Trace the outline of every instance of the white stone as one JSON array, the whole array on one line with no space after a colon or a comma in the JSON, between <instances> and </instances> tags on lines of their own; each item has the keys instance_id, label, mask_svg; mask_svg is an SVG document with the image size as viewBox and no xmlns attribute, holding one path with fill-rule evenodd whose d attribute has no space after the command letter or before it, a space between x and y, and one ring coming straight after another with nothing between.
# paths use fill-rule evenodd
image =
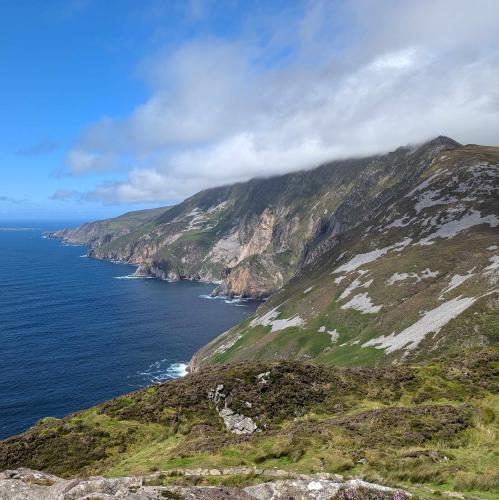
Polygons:
<instances>
[{"instance_id":1,"label":"white stone","mask_svg":"<svg viewBox=\"0 0 499 500\"><path fill-rule=\"evenodd\" d=\"M242 334L237 334L220 345L214 352L214 354L219 353L224 353L234 345L235 345L240 338L242 338Z\"/></svg>"},{"instance_id":2,"label":"white stone","mask_svg":"<svg viewBox=\"0 0 499 500\"><path fill-rule=\"evenodd\" d=\"M227 201L224 201L217 205L212 207L207 210L207 213L211 213L222 210L223 209L227 206Z\"/></svg>"},{"instance_id":3,"label":"white stone","mask_svg":"<svg viewBox=\"0 0 499 500\"><path fill-rule=\"evenodd\" d=\"M484 271L488 271L495 270L499 269L499 256L497 255L495 255L491 257L490 256L489 261L492 262L490 265L484 268Z\"/></svg>"},{"instance_id":4,"label":"white stone","mask_svg":"<svg viewBox=\"0 0 499 500\"><path fill-rule=\"evenodd\" d=\"M423 209L429 208L433 206L450 204L459 201L456 197L438 197L441 191L441 190L434 191L430 190L419 195L418 199L414 207L418 215Z\"/></svg>"},{"instance_id":5,"label":"white stone","mask_svg":"<svg viewBox=\"0 0 499 500\"><path fill-rule=\"evenodd\" d=\"M388 285L392 285L397 282L402 281L409 279L414 279L416 283L424 279L432 278L438 276L439 271L433 271L432 272L430 268L426 268L419 274L415 272L411 273L399 273L397 272L390 276L386 283Z\"/></svg>"},{"instance_id":6,"label":"white stone","mask_svg":"<svg viewBox=\"0 0 499 500\"><path fill-rule=\"evenodd\" d=\"M363 313L377 313L382 307L382 305L374 306L371 300L367 293L358 294L353 297L350 301L341 306L341 309L354 309L359 311Z\"/></svg>"},{"instance_id":7,"label":"white stone","mask_svg":"<svg viewBox=\"0 0 499 500\"><path fill-rule=\"evenodd\" d=\"M384 229L387 229L401 227L405 227L411 223L412 221L413 220L406 216L403 216L402 218L396 219L392 222L384 227Z\"/></svg>"},{"instance_id":8,"label":"white stone","mask_svg":"<svg viewBox=\"0 0 499 500\"><path fill-rule=\"evenodd\" d=\"M277 307L269 311L263 315L259 316L252 320L250 324L251 327L262 326L271 326L271 332L279 331L291 327L300 327L304 325L304 321L298 314L290 318L282 319L277 319L281 312L277 309L281 306L277 306Z\"/></svg>"},{"instance_id":9,"label":"white stone","mask_svg":"<svg viewBox=\"0 0 499 500\"><path fill-rule=\"evenodd\" d=\"M315 491L322 490L323 488L322 484L318 481L311 481L308 485L307 489L310 490Z\"/></svg>"},{"instance_id":10,"label":"white stone","mask_svg":"<svg viewBox=\"0 0 499 500\"><path fill-rule=\"evenodd\" d=\"M450 300L427 312L416 322L398 334L393 333L387 336L381 336L370 340L363 344L362 347L373 346L380 349L386 349L386 354L403 348L410 350L414 349L425 337L428 333L432 332L436 333L451 320L463 312L474 303L477 299L473 297L458 297Z\"/></svg>"},{"instance_id":11,"label":"white stone","mask_svg":"<svg viewBox=\"0 0 499 500\"><path fill-rule=\"evenodd\" d=\"M370 252L355 255L351 260L335 269L332 273L349 272L355 270L367 263L375 261L375 260L393 250L396 251L400 251L412 242L411 238L405 238L405 239L392 245L380 249L376 249Z\"/></svg>"},{"instance_id":12,"label":"white stone","mask_svg":"<svg viewBox=\"0 0 499 500\"><path fill-rule=\"evenodd\" d=\"M328 329L327 333L330 335L331 339L331 342L334 343L338 340L339 336L339 332L335 329L330 331Z\"/></svg>"},{"instance_id":13,"label":"white stone","mask_svg":"<svg viewBox=\"0 0 499 500\"><path fill-rule=\"evenodd\" d=\"M367 288L371 285L373 281L372 279L363 284L361 282L361 277L367 272L362 270L358 270L358 272L361 276L352 281L348 286L342 293L338 299L338 301L342 300L348 297L352 292L354 290L357 288Z\"/></svg>"},{"instance_id":14,"label":"white stone","mask_svg":"<svg viewBox=\"0 0 499 500\"><path fill-rule=\"evenodd\" d=\"M217 241L210 252L206 256L203 261L211 260L219 262L223 262L229 265L233 265L237 260L241 252L241 245L239 241L239 237L237 232L233 232L227 236Z\"/></svg>"},{"instance_id":15,"label":"white stone","mask_svg":"<svg viewBox=\"0 0 499 500\"><path fill-rule=\"evenodd\" d=\"M249 417L236 413L231 409L226 407L219 411L219 414L222 418L227 429L231 432L237 434L249 434L254 432L257 430L257 426L253 420Z\"/></svg>"},{"instance_id":16,"label":"white stone","mask_svg":"<svg viewBox=\"0 0 499 500\"><path fill-rule=\"evenodd\" d=\"M495 227L499 225L499 218L494 214L492 214L482 217L479 211L470 208L469 212L464 215L460 218L449 221L439 226L437 230L415 244L420 245L430 245L434 243L433 240L437 238L451 239L461 232L465 230L478 225L487 224L491 227Z\"/></svg>"},{"instance_id":17,"label":"white stone","mask_svg":"<svg viewBox=\"0 0 499 500\"><path fill-rule=\"evenodd\" d=\"M326 333L330 335L332 344L333 343L336 342L339 337L339 332L336 331L336 329L330 330L326 330L326 326L322 326L318 329L318 333Z\"/></svg>"},{"instance_id":18,"label":"white stone","mask_svg":"<svg viewBox=\"0 0 499 500\"><path fill-rule=\"evenodd\" d=\"M474 276L473 269L472 269L465 275L461 275L457 274L453 276L452 277L447 288L442 291L440 298L445 294L449 292L459 286L467 280L473 276Z\"/></svg>"}]
</instances>

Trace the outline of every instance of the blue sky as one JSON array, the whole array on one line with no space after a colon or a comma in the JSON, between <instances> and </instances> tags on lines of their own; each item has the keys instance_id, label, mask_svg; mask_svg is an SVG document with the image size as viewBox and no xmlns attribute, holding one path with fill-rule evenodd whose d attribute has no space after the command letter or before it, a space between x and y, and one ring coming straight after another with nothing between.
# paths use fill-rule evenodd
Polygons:
<instances>
[{"instance_id":1,"label":"blue sky","mask_svg":"<svg viewBox=\"0 0 499 500\"><path fill-rule=\"evenodd\" d=\"M0 15L0 110L0 219L59 218L101 218L133 209L173 203L206 187L310 167L329 159L379 152L444 133L464 142L495 143L499 122L499 37L494 21L499 15L499 1L481 0L472 4L458 0L370 1L256 0L20 0L2 3Z\"/></svg>"},{"instance_id":2,"label":"blue sky","mask_svg":"<svg viewBox=\"0 0 499 500\"><path fill-rule=\"evenodd\" d=\"M108 0L104 2L88 0L19 0L14 2L2 2L0 20L0 43L2 74L0 81L0 101L3 118L0 123L0 217L66 217L73 213L78 217L94 217L118 214L125 210L158 205L158 199L148 203L121 203L116 205L72 200L60 201L49 199L57 190L89 192L98 184L112 181L121 176L92 172L79 176L68 175L64 159L84 127L106 116L118 117L126 115L149 96L147 81L142 68L148 56L159 51L172 51L192 39L207 36L230 38L239 33L251 10L270 12L280 8L280 1L267 5L263 3L223 1L211 4L184 1Z\"/></svg>"}]
</instances>

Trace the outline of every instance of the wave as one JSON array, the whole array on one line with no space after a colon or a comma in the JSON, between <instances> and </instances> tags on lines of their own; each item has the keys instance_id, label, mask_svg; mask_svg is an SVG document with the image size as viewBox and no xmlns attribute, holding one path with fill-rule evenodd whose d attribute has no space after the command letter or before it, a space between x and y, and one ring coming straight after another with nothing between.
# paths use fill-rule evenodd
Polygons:
<instances>
[{"instance_id":1,"label":"wave","mask_svg":"<svg viewBox=\"0 0 499 500\"><path fill-rule=\"evenodd\" d=\"M187 364L183 362L177 362L171 363L171 359L164 359L152 363L146 370L137 373L149 383L161 383L165 381L180 378L187 375Z\"/></svg>"},{"instance_id":2,"label":"wave","mask_svg":"<svg viewBox=\"0 0 499 500\"><path fill-rule=\"evenodd\" d=\"M83 254L83 255L78 256L81 258L88 258L88 255L87 254Z\"/></svg>"},{"instance_id":3,"label":"wave","mask_svg":"<svg viewBox=\"0 0 499 500\"><path fill-rule=\"evenodd\" d=\"M246 305L245 303L250 301L251 299L239 297L235 297L231 298L223 295L212 296L212 295L203 294L198 297L210 300L220 300L227 304L236 305L236 306L245 307Z\"/></svg>"},{"instance_id":4,"label":"wave","mask_svg":"<svg viewBox=\"0 0 499 500\"><path fill-rule=\"evenodd\" d=\"M228 304L239 305L237 306L242 306L246 305L243 303L249 301L246 299L236 298L232 298L234 299L225 299L224 302Z\"/></svg>"},{"instance_id":5,"label":"wave","mask_svg":"<svg viewBox=\"0 0 499 500\"><path fill-rule=\"evenodd\" d=\"M221 300L226 298L227 297L221 296L214 296L206 294L202 294L198 297L210 300Z\"/></svg>"},{"instance_id":6,"label":"wave","mask_svg":"<svg viewBox=\"0 0 499 500\"><path fill-rule=\"evenodd\" d=\"M151 276L143 276L132 274L131 275L117 276L113 277L116 279L152 279L155 277Z\"/></svg>"}]
</instances>

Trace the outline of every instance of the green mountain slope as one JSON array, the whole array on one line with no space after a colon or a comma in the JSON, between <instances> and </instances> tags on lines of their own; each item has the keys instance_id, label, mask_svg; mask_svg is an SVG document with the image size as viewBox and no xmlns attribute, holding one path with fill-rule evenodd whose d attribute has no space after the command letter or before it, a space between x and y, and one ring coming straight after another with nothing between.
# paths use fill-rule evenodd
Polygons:
<instances>
[{"instance_id":1,"label":"green mountain slope","mask_svg":"<svg viewBox=\"0 0 499 500\"><path fill-rule=\"evenodd\" d=\"M352 228L340 233L326 231L307 245L302 259L306 265L300 269L295 277L260 308L254 317L233 328L213 341L195 355L190 366L193 371L203 366L244 360L294 358L339 365L371 365L432 358L446 351L459 350L467 346L481 346L497 343L499 332L499 149L479 146L455 146L426 156L422 161L428 163L410 178L381 191L368 213Z\"/></svg>"},{"instance_id":2,"label":"green mountain slope","mask_svg":"<svg viewBox=\"0 0 499 500\"><path fill-rule=\"evenodd\" d=\"M113 240L140 232L144 232L151 228L154 220L169 210L169 206L151 209L129 212L115 218L83 224L74 229L64 229L51 234L51 236L64 240L70 243L82 245L89 245L95 247L105 246Z\"/></svg>"},{"instance_id":3,"label":"green mountain slope","mask_svg":"<svg viewBox=\"0 0 499 500\"><path fill-rule=\"evenodd\" d=\"M456 142L443 136L416 148L400 148L391 153L367 158L337 161L310 170L207 190L195 195L174 207L146 213L143 224L132 223L124 229L121 219L113 219L54 234L66 241L91 245L90 255L97 258L125 261L140 266L139 272L166 279L199 279L220 282L219 293L264 298L279 289L302 267L329 249L336 237L368 218L388 199L396 198L424 172L439 153L459 147Z\"/></svg>"},{"instance_id":4,"label":"green mountain slope","mask_svg":"<svg viewBox=\"0 0 499 500\"><path fill-rule=\"evenodd\" d=\"M359 369L319 366L292 361L247 363L206 369L182 379L148 387L62 419L46 418L25 433L0 442L0 470L27 467L69 477L100 473L108 476L143 475L150 484L220 484L241 485L262 482L274 476L320 473L339 474L405 488L423 499L461 492L460 498L498 498L497 416L499 409L499 359L497 350L467 350L465 355L452 356L426 364L407 364L386 368ZM376 495L339 498L384 498Z\"/></svg>"}]
</instances>

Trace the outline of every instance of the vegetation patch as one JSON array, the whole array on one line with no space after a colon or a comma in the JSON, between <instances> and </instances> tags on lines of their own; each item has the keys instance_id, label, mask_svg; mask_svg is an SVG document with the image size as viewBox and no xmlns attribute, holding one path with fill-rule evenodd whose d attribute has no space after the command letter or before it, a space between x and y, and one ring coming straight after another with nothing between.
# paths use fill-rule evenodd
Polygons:
<instances>
[{"instance_id":1,"label":"vegetation patch","mask_svg":"<svg viewBox=\"0 0 499 500\"><path fill-rule=\"evenodd\" d=\"M332 367L288 361L242 363L205 369L181 379L157 385L116 398L89 410L60 419L45 418L24 434L0 442L0 470L25 466L68 477L84 474L103 474L109 476L155 473L160 484L184 484L188 483L242 485L261 481L263 477L246 472L232 477L186 478L175 471L195 468L218 469L243 466L252 470L283 470L290 474L335 473L404 488L424 498L436 498L445 491L457 491L480 498L497 498L497 456L499 400L499 351L490 348L469 350L463 355L450 355L430 363L377 368ZM229 432L218 414L217 406L207 394L218 386L225 397L218 403L253 419L259 430L253 434L237 435ZM163 480L157 473L164 470Z\"/></svg>"}]
</instances>

